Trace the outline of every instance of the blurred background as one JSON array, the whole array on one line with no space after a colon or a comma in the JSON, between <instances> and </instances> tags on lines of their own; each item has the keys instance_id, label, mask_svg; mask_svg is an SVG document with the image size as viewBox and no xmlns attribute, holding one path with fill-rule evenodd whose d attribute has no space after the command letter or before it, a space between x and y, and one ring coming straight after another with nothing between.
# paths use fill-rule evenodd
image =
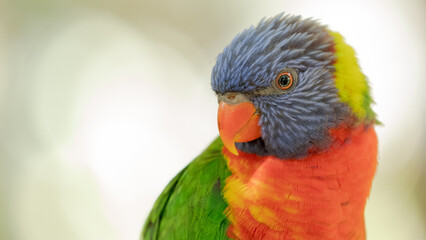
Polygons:
<instances>
[{"instance_id":1,"label":"blurred background","mask_svg":"<svg viewBox=\"0 0 426 240\"><path fill-rule=\"evenodd\" d=\"M0 0L0 239L46 240L55 239L138 239L142 225L158 195L172 177L206 147L218 134L216 124L217 101L210 87L210 76L217 54L241 31L266 16L273 16L283 11L319 19L333 29L341 32L357 52L364 72L369 78L376 103L375 109L384 125L377 127L380 143L379 166L366 212L367 235L369 239L426 239L426 128L425 124L426 28L426 2L422 0L390 1L380 0L358 1L260 1L246 0L224 1L152 1L132 0L112 1L90 0L63 1L51 0Z\"/></svg>"}]
</instances>

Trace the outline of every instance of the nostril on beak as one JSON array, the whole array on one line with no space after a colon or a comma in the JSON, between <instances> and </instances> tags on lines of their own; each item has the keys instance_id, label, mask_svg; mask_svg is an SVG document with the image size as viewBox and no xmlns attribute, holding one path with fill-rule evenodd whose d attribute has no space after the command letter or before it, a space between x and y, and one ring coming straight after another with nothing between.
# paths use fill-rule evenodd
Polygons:
<instances>
[{"instance_id":1,"label":"nostril on beak","mask_svg":"<svg viewBox=\"0 0 426 240\"><path fill-rule=\"evenodd\" d=\"M235 105L242 102L249 102L249 99L244 94L233 92L230 93L218 94L218 102L224 101L226 103L230 105Z\"/></svg>"},{"instance_id":2,"label":"nostril on beak","mask_svg":"<svg viewBox=\"0 0 426 240\"><path fill-rule=\"evenodd\" d=\"M235 99L235 95L233 93L232 95L228 95L227 99L230 100L234 100Z\"/></svg>"}]
</instances>

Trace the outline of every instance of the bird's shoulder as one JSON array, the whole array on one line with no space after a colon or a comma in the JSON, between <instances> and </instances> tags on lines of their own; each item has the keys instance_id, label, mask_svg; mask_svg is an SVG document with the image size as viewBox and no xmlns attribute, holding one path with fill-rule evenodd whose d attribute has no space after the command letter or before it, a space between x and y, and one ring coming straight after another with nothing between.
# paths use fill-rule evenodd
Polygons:
<instances>
[{"instance_id":1,"label":"bird's shoulder","mask_svg":"<svg viewBox=\"0 0 426 240\"><path fill-rule=\"evenodd\" d=\"M225 184L225 180L230 174L223 156L222 151L223 145L221 140L218 138L213 141L209 147L205 150L187 166L172 179L157 199L152 210L147 219L141 237L143 239L222 239L226 238L226 231L229 224L228 220L224 214L227 204L223 198L222 191Z\"/></svg>"}]
</instances>

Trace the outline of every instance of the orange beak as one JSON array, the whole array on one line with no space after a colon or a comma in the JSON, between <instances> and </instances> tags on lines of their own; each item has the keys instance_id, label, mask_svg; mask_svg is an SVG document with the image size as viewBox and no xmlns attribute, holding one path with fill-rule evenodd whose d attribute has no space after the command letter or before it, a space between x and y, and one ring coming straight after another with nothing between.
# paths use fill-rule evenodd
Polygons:
<instances>
[{"instance_id":1,"label":"orange beak","mask_svg":"<svg viewBox=\"0 0 426 240\"><path fill-rule=\"evenodd\" d=\"M248 142L256 139L261 137L261 129L258 124L259 120L259 114L256 114L256 110L253 104L249 102L244 102L234 105L230 105L222 101L219 103L218 116L218 124L220 136L225 147L233 154L238 155L238 152L235 146L235 142Z\"/></svg>"}]
</instances>

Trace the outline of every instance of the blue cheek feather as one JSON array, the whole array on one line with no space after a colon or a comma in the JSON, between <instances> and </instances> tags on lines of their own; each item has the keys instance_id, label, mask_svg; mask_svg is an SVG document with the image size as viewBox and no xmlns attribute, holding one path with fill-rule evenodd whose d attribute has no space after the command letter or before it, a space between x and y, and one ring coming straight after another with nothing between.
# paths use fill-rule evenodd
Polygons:
<instances>
[{"instance_id":1,"label":"blue cheek feather","mask_svg":"<svg viewBox=\"0 0 426 240\"><path fill-rule=\"evenodd\" d=\"M271 95L255 97L251 99L256 107L261 111L261 115L260 124L262 128L262 138L253 142L237 144L237 147L244 152L255 153L259 155L273 155L284 159L305 157L310 149L314 147L318 149L324 149L328 148L331 142L329 138L327 138L329 129L337 127L350 116L350 109L338 99L337 91L332 82L327 79L333 78L329 71L317 68L307 70L299 75L299 84L290 92L280 95Z\"/></svg>"}]
</instances>

